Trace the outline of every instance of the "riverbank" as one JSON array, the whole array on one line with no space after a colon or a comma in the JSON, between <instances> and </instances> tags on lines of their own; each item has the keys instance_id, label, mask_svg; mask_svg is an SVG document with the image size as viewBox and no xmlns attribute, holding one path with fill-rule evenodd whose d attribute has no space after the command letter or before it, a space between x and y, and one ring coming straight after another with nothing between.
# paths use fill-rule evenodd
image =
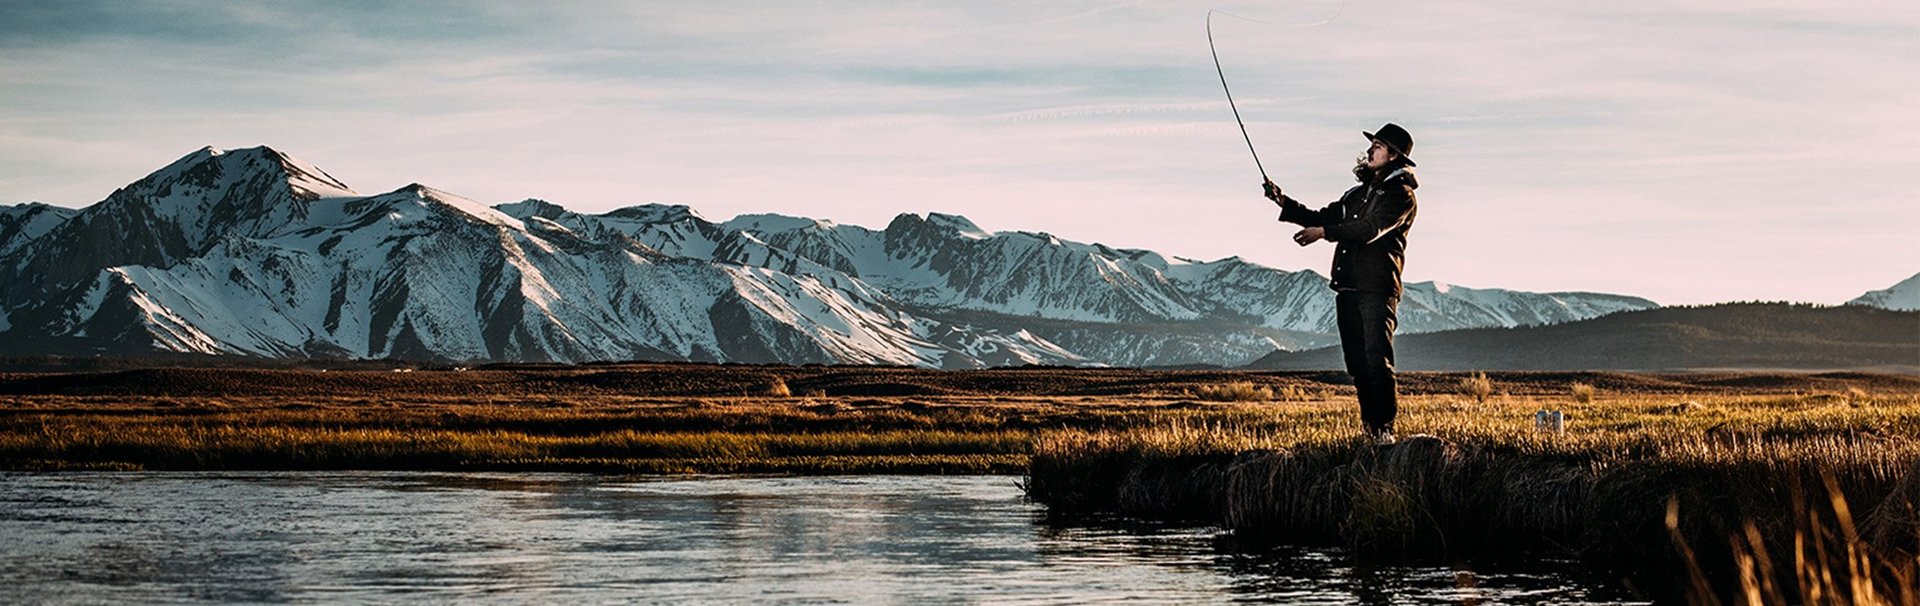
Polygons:
<instances>
[{"instance_id":1,"label":"riverbank","mask_svg":"<svg viewBox=\"0 0 1920 606\"><path fill-rule=\"evenodd\" d=\"M1340 373L1036 368L948 372L906 368L637 364L629 365L370 370L210 368L165 368L89 373L0 373L0 469L257 470L337 469L581 471L639 473L1026 473L1037 444L1062 444L1057 431L1084 431L1092 457L1103 444L1174 424L1248 429L1253 434L1284 426L1288 437L1260 442L1261 447L1298 447L1298 439L1348 437L1350 387ZM1455 419L1477 431L1524 435L1533 407L1574 397L1573 385L1601 395L1602 408L1628 397L1657 406L1697 406L1700 411L1672 418L1702 419L1747 406L1741 398L1851 398L1847 394L1920 394L1920 377L1853 373L1809 374L1693 373L1501 373L1474 384L1461 373L1408 373L1409 418ZM1911 428L1886 426L1890 436L1913 435ZM1464 402L1506 408L1462 408ZM1232 442L1209 446L1221 455ZM1870 414L1846 423L1871 423Z\"/></svg>"},{"instance_id":2,"label":"riverbank","mask_svg":"<svg viewBox=\"0 0 1920 606\"><path fill-rule=\"evenodd\" d=\"M1536 554L1577 559L1613 570L1653 595L1684 596L1698 582L1718 595L1758 595L1762 602L1828 603L1813 597L1844 595L1851 604L1869 586L1890 604L1920 602L1920 515L1920 397L1855 390L1841 393L1689 398L1595 395L1508 400L1418 399L1402 413L1400 443L1380 448L1356 439L1341 413L1313 406L1290 407L1267 416L1208 422L1175 422L1117 432L1057 431L1037 437L1028 487L1032 497L1056 510L1112 511L1137 517L1192 520L1222 525L1242 537L1279 542L1340 544L1379 560L1439 560ZM1544 405L1567 413L1566 433L1535 432L1531 413Z\"/></svg>"}]
</instances>

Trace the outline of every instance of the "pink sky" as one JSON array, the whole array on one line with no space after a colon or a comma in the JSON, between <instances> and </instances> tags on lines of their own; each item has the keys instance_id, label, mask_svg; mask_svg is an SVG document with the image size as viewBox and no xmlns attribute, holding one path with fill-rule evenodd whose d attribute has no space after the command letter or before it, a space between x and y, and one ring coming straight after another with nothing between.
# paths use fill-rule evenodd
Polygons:
<instances>
[{"instance_id":1,"label":"pink sky","mask_svg":"<svg viewBox=\"0 0 1920 606\"><path fill-rule=\"evenodd\" d=\"M495 204L536 196L588 213L648 202L688 204L713 220L766 211L882 228L898 212L963 214L988 230L1023 230L1203 259L1238 255L1276 268L1325 270L1330 249L1294 247L1258 192L1258 177L1218 87L1202 27L1208 7L1280 23L1332 22L1310 28L1217 20L1220 54L1266 168L1296 198L1331 201L1351 182L1345 169L1365 144L1358 133L1394 120L1414 132L1423 185L1406 278L1535 291L1584 290L1639 295L1670 304L1760 299L1837 303L1920 272L1920 204L1910 183L1920 164L1920 7L1911 2L1813 3L1312 2L862 3L408 3L378 10L276 3L7 3L0 13L0 199L82 206L196 148L270 145L316 164L367 194L419 182Z\"/></svg>"}]
</instances>

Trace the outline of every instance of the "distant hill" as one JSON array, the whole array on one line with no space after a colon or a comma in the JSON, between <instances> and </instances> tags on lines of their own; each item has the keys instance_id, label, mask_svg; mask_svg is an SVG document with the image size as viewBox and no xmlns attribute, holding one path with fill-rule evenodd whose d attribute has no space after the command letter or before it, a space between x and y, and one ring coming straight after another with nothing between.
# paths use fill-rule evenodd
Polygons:
<instances>
[{"instance_id":1,"label":"distant hill","mask_svg":"<svg viewBox=\"0 0 1920 606\"><path fill-rule=\"evenodd\" d=\"M1715 369L1871 370L1920 373L1920 312L1888 310L1856 305L1834 307L1780 303L1729 303L1698 307L1670 307L1623 312L1587 320L1547 326L1461 330L1398 336L1395 341L1397 367L1402 370L1660 370ZM1276 351L1248 366L1257 369L1292 370L1344 368L1338 346L1297 352Z\"/></svg>"}]
</instances>

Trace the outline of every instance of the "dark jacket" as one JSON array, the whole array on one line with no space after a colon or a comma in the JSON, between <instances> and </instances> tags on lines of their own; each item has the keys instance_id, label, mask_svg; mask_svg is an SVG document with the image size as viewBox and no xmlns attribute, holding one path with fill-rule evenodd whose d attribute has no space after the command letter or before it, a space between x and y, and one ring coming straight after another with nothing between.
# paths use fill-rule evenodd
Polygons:
<instances>
[{"instance_id":1,"label":"dark jacket","mask_svg":"<svg viewBox=\"0 0 1920 606\"><path fill-rule=\"evenodd\" d=\"M1284 195L1280 220L1308 227L1324 227L1327 240L1337 244L1331 274L1331 287L1338 291L1361 291L1400 297L1403 293L1401 280L1407 236L1417 211L1414 190L1419 186L1412 169L1403 167L1372 183L1357 185L1347 191L1340 199L1321 210L1315 211Z\"/></svg>"}]
</instances>

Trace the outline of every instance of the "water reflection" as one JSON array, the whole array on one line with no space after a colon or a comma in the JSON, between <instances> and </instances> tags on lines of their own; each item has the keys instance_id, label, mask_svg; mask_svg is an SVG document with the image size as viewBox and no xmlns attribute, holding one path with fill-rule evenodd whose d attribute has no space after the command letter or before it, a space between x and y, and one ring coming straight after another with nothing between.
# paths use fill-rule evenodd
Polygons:
<instances>
[{"instance_id":1,"label":"water reflection","mask_svg":"<svg viewBox=\"0 0 1920 606\"><path fill-rule=\"evenodd\" d=\"M1570 566L1544 563L1525 570L1461 572L1453 567L1356 568L1336 551L1242 545L1213 529L1148 524L1112 519L1055 519L1022 498L1014 477L874 477L642 479L554 474L294 473L0 474L0 602L392 600L535 602L630 600L670 602L916 602L1073 603L1113 601L1343 603L1608 602L1618 595L1588 581L1567 581Z\"/></svg>"}]
</instances>

